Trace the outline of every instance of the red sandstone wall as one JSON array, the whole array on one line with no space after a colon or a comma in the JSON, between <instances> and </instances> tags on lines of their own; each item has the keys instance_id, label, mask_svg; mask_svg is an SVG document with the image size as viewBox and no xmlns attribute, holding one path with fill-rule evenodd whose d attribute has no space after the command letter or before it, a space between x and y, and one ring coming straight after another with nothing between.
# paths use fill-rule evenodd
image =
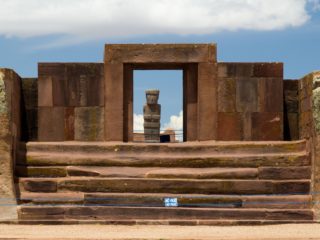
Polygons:
<instances>
[{"instance_id":1,"label":"red sandstone wall","mask_svg":"<svg viewBox=\"0 0 320 240\"><path fill-rule=\"evenodd\" d=\"M283 63L218 63L218 115L217 136L218 140L283 140Z\"/></svg>"},{"instance_id":2,"label":"red sandstone wall","mask_svg":"<svg viewBox=\"0 0 320 240\"><path fill-rule=\"evenodd\" d=\"M38 87L38 125L39 129L38 136L39 141L64 141L68 140L91 141L103 141L104 131L104 77L103 64L97 63L39 63L38 70L39 74Z\"/></svg>"},{"instance_id":3,"label":"red sandstone wall","mask_svg":"<svg viewBox=\"0 0 320 240\"><path fill-rule=\"evenodd\" d=\"M217 140L283 140L283 67L281 63L218 63L218 70L217 119L212 119L216 124ZM39 63L38 104L38 124L39 128L38 139L42 141L64 141L68 140L93 141L104 140L104 85L103 64L63 63Z\"/></svg>"}]
</instances>

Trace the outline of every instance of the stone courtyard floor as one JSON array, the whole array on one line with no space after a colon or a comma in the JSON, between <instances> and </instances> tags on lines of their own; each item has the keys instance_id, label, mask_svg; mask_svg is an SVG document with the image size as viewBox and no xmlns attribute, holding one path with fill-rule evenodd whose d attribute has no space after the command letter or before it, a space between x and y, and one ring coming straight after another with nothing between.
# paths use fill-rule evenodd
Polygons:
<instances>
[{"instance_id":1,"label":"stone courtyard floor","mask_svg":"<svg viewBox=\"0 0 320 240\"><path fill-rule=\"evenodd\" d=\"M117 240L121 239L132 240L144 240L148 239L157 240L189 240L193 239L216 240L267 240L273 240L277 239L284 240L320 239L320 224L297 224L277 225L255 226L166 226L158 226L154 225L148 226L144 225L134 226L121 226L99 225L50 225L46 226L42 225L6 225L2 224L0 227L0 239L40 239L44 240L63 239L96 239Z\"/></svg>"}]
</instances>

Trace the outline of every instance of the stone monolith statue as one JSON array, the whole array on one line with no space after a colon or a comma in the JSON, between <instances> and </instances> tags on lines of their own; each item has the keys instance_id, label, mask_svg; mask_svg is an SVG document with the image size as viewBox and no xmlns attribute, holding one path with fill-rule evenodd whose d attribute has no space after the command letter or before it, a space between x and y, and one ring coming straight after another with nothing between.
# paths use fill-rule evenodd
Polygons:
<instances>
[{"instance_id":1,"label":"stone monolith statue","mask_svg":"<svg viewBox=\"0 0 320 240\"><path fill-rule=\"evenodd\" d=\"M160 122L161 110L161 106L158 102L159 96L159 90L146 90L146 96L147 102L144 106L143 112L144 114L144 128L145 142L152 143L159 143L160 141Z\"/></svg>"}]
</instances>

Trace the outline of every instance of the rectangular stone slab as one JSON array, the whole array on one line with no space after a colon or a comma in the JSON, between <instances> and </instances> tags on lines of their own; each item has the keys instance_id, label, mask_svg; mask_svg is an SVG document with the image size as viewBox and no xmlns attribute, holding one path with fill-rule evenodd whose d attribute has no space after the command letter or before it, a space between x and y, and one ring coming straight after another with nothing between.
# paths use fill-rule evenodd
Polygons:
<instances>
[{"instance_id":1,"label":"rectangular stone slab","mask_svg":"<svg viewBox=\"0 0 320 240\"><path fill-rule=\"evenodd\" d=\"M216 44L106 44L105 47L105 63L186 63L209 62L216 62Z\"/></svg>"},{"instance_id":2,"label":"rectangular stone slab","mask_svg":"<svg viewBox=\"0 0 320 240\"><path fill-rule=\"evenodd\" d=\"M187 180L175 179L166 180L164 179L140 179L112 178L108 179L102 178L89 178L85 179L77 178L71 179L57 179L58 191L70 191L93 192L128 192L137 193L141 192L152 193L187 193L210 194L280 194L302 194L309 193L310 189L310 181L306 180L292 181L294 180L286 181L251 180L195 180L185 179ZM30 181L24 180L27 184ZM28 191L32 191L31 187Z\"/></svg>"},{"instance_id":3,"label":"rectangular stone slab","mask_svg":"<svg viewBox=\"0 0 320 240\"><path fill-rule=\"evenodd\" d=\"M38 137L39 141L64 141L65 139L65 109L62 107L39 107L38 112L38 122L39 126L38 133Z\"/></svg>"},{"instance_id":4,"label":"rectangular stone slab","mask_svg":"<svg viewBox=\"0 0 320 240\"><path fill-rule=\"evenodd\" d=\"M19 215L20 219L36 219L40 220L57 219L84 219L91 220L108 219L112 220L117 219L124 219L128 220L133 219L147 219L145 220L155 219L159 220L164 219L206 220L213 219L236 219L238 220L243 219L252 220L256 219L273 220L313 220L313 212L310 210L277 210L255 209L251 210L247 209L201 209L193 208L189 209L183 208L141 208L129 207L125 208L121 207L97 207L83 206L47 207L25 206L19 209Z\"/></svg>"},{"instance_id":5,"label":"rectangular stone slab","mask_svg":"<svg viewBox=\"0 0 320 240\"><path fill-rule=\"evenodd\" d=\"M304 154L280 155L256 156L235 154L237 155L221 156L217 155L208 157L202 156L191 156L185 157L175 156L175 157L163 155L163 156L146 155L137 157L137 155L119 156L107 154L92 155L91 152L85 155L83 154L68 153L64 154L57 154L49 156L47 153L41 154L33 154L29 153L26 160L27 164L22 160L20 164L25 164L37 166L59 166L73 165L77 166L81 165L86 166L120 166L143 167L196 167L194 168L203 167L247 167L270 166L306 166L310 165L310 158Z\"/></svg>"},{"instance_id":6,"label":"rectangular stone slab","mask_svg":"<svg viewBox=\"0 0 320 240\"><path fill-rule=\"evenodd\" d=\"M232 141L241 140L241 135L242 137L241 130L242 132L241 125L241 115L238 113L225 113L219 112L218 115L218 125L217 130L218 136L218 140L227 141Z\"/></svg>"}]
</instances>

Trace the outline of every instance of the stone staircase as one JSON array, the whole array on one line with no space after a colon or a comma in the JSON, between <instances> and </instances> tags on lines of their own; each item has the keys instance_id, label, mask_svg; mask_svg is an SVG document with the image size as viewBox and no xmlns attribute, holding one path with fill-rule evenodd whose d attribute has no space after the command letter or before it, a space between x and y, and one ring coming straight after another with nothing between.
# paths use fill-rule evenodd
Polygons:
<instances>
[{"instance_id":1,"label":"stone staircase","mask_svg":"<svg viewBox=\"0 0 320 240\"><path fill-rule=\"evenodd\" d=\"M26 154L22 154L16 166L17 188L20 193L19 211L19 221L23 223L103 223L126 224L175 224L198 225L233 224L289 223L313 222L313 212L311 208L310 181L311 176L310 157L306 154L306 141L296 141L292 142L220 142L160 144L65 142L48 143L44 142L30 142L26 144Z\"/></svg>"}]
</instances>

